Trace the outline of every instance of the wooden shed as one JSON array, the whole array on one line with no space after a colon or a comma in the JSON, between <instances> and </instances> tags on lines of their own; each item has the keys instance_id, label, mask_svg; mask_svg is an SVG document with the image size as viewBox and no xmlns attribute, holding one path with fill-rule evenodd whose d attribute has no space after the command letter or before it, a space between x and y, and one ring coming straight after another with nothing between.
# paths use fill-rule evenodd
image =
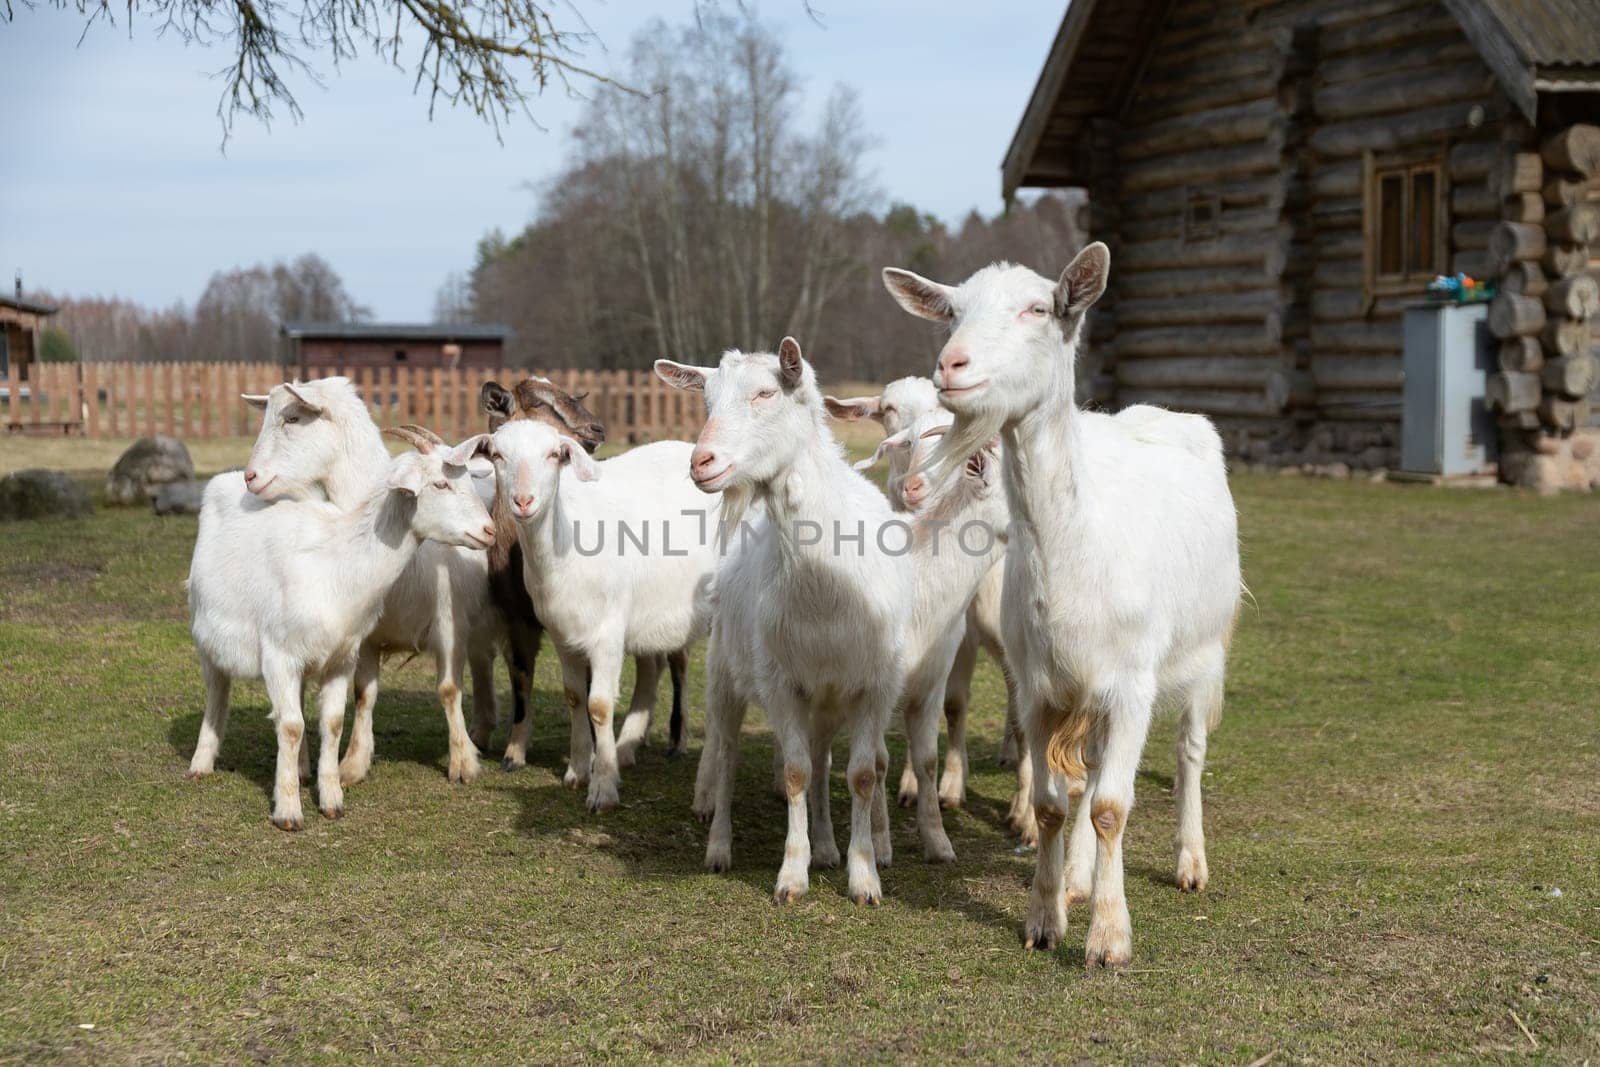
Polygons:
<instances>
[{"instance_id":1,"label":"wooden shed","mask_svg":"<svg viewBox=\"0 0 1600 1067\"><path fill-rule=\"evenodd\" d=\"M1510 446L1532 448L1589 423L1595 375L1591 318L1600 303L1593 272L1600 249L1600 128L1600 85L1600 5L1594 0L1072 0L1003 163L1003 193L1008 199L1021 187L1083 187L1090 198L1090 230L1112 248L1111 284L1093 319L1085 387L1111 407L1147 402L1214 415L1234 453L1262 462L1352 461L1369 467L1394 465L1401 412L1401 314L1435 275L1465 272L1501 286L1490 319L1503 344L1489 393Z\"/></svg>"},{"instance_id":2,"label":"wooden shed","mask_svg":"<svg viewBox=\"0 0 1600 1067\"><path fill-rule=\"evenodd\" d=\"M29 380L29 367L39 359L41 338L45 328L45 320L57 312L56 308L24 300L19 295L14 298L0 295L0 378L10 378L15 381Z\"/></svg>"},{"instance_id":3,"label":"wooden shed","mask_svg":"<svg viewBox=\"0 0 1600 1067\"><path fill-rule=\"evenodd\" d=\"M505 344L512 331L506 326L492 325L397 324L363 323L348 324L290 321L283 324L281 331L294 347L289 360L303 374L312 369L389 367L396 366L497 368L503 365Z\"/></svg>"}]
</instances>

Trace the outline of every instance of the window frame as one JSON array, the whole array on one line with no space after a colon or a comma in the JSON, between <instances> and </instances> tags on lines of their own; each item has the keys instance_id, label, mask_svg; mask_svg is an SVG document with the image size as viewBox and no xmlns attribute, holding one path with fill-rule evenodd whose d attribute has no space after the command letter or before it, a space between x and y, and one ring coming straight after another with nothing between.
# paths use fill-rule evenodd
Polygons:
<instances>
[{"instance_id":1,"label":"window frame","mask_svg":"<svg viewBox=\"0 0 1600 1067\"><path fill-rule=\"evenodd\" d=\"M1214 192L1185 187L1181 223L1181 237L1184 244L1217 239L1220 235L1220 218L1222 207L1220 195ZM1201 228L1196 226L1193 217L1194 209L1200 206L1209 207L1211 216L1209 227Z\"/></svg>"},{"instance_id":2,"label":"window frame","mask_svg":"<svg viewBox=\"0 0 1600 1067\"><path fill-rule=\"evenodd\" d=\"M1434 277L1449 272L1450 232L1448 146L1441 144L1404 153L1379 154L1369 150L1363 154L1363 201L1362 216L1364 307L1369 310L1374 299L1381 296L1420 294ZM1405 261L1400 272L1380 272L1381 242L1381 190L1384 179L1401 175L1402 203L1400 215L1401 255L1404 260L1410 259L1415 213L1413 197L1417 175L1431 172L1433 179L1433 206L1432 263L1420 267Z\"/></svg>"}]
</instances>

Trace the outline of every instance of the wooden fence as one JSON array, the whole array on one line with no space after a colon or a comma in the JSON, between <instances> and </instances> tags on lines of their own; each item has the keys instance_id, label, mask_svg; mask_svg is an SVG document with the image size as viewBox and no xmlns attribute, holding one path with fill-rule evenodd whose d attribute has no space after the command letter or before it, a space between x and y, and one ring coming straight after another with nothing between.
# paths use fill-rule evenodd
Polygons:
<instances>
[{"instance_id":1,"label":"wooden fence","mask_svg":"<svg viewBox=\"0 0 1600 1067\"><path fill-rule=\"evenodd\" d=\"M255 436L260 424L259 413L241 400L240 393L264 393L287 376L277 363L205 363L136 363L32 364L25 381L0 376L0 403L9 433L79 434L100 438L126 438L159 433L186 439ZM525 370L479 368L374 367L311 371L312 378L343 374L357 385L379 426L416 422L452 441L486 428L478 394L484 381L496 380L508 387L528 376ZM633 444L662 439L693 440L704 420L703 399L665 385L649 371L552 371L539 371L568 392L588 392L585 404L606 427L608 441Z\"/></svg>"}]
</instances>

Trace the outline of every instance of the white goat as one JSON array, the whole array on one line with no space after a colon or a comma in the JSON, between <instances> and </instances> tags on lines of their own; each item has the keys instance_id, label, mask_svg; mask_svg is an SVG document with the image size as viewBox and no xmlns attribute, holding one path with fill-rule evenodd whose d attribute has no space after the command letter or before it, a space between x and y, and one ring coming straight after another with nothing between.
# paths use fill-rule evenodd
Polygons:
<instances>
[{"instance_id":1,"label":"white goat","mask_svg":"<svg viewBox=\"0 0 1600 1067\"><path fill-rule=\"evenodd\" d=\"M499 494L509 504L522 552L524 581L536 612L559 653L571 723L570 759L564 780L570 786L588 785L587 803L591 812L609 810L619 803L618 745L612 723L624 656L678 653L705 634L709 624L711 583L716 561L711 518L715 510L687 478L690 445L671 441L645 445L609 461L594 462L579 443L541 422L513 419L493 434ZM562 479L562 469L570 467L574 478Z\"/></svg>"},{"instance_id":2,"label":"white goat","mask_svg":"<svg viewBox=\"0 0 1600 1067\"><path fill-rule=\"evenodd\" d=\"M657 360L656 373L675 387L705 391L709 415L691 459L690 473L703 492L723 492L723 528L727 536L745 538L740 519L751 502L762 504L766 516L740 548L740 585L719 593L718 624L724 611L748 610L747 632L753 637L747 681L767 710L784 757L789 818L785 852L774 894L779 901L794 900L808 892L812 848L807 825L807 791L817 793L811 812L818 863L837 863L823 777L832 738L842 727L850 732L848 779L853 802L847 864L850 899L873 905L882 901L877 865L891 856L883 782L888 763L882 735L900 693L912 594L910 563L902 548L893 513L879 490L847 464L829 431L814 374L793 338L784 338L777 355L728 351L715 369ZM727 810L733 776L731 761L717 777L717 819ZM708 692L708 700L734 701L738 694ZM736 738L718 742L730 762Z\"/></svg>"},{"instance_id":3,"label":"white goat","mask_svg":"<svg viewBox=\"0 0 1600 1067\"><path fill-rule=\"evenodd\" d=\"M490 441L479 436L449 452L405 453L390 461L384 478L352 509L317 500L264 503L246 494L245 479L235 472L217 476L207 485L187 587L192 629L207 688L206 710L189 774L195 778L212 772L225 727L229 692L234 678L262 678L268 691L278 740L272 822L285 831L304 827L298 781L303 736L302 687L310 677L320 681L318 795L321 812L331 819L343 814L343 794L338 769L338 749L346 699L360 645L378 622L384 596L426 539L482 550L495 536L487 512L471 485L465 463Z\"/></svg>"},{"instance_id":4,"label":"white goat","mask_svg":"<svg viewBox=\"0 0 1600 1067\"><path fill-rule=\"evenodd\" d=\"M435 659L437 691L449 732L448 775L452 782L470 782L479 775L479 751L487 746L497 718L493 663L504 622L490 600L487 554L442 544L426 543L385 597L382 616L358 655L355 677L355 712L348 749L340 765L341 781L347 786L366 778L374 752L373 721L381 659L386 653L426 651ZM267 395L244 398L264 411L263 423L244 474L246 487L263 499L316 497L320 488L335 505L349 509L383 479L391 458L356 387L342 377L275 386ZM443 446L435 434L409 427L398 434L418 448ZM470 664L474 722L469 732L462 710L462 681Z\"/></svg>"},{"instance_id":5,"label":"white goat","mask_svg":"<svg viewBox=\"0 0 1600 1067\"><path fill-rule=\"evenodd\" d=\"M966 740L966 724L979 649L986 650L1001 670L1008 694L999 759L1000 765L1017 765L1017 782L1007 819L1028 845L1038 838L1031 803L1031 765L1024 751L1019 757L1020 728L1017 721L1015 688L1005 662L1000 627L1004 565L1000 559L981 582L963 621L958 623L964 632L945 688L944 712L949 734L949 744L939 786L940 803L948 810L963 805L970 771ZM856 466L861 470L888 456L886 485L890 501L898 511L916 511L927 496L932 482L911 459L912 449L903 443L895 447L905 429L925 414L940 410L937 391L929 378L909 377L889 382L880 397L823 398L830 415L849 422L871 417L882 424L886 435L869 460ZM918 784L908 759L900 779L898 794L902 806L917 802Z\"/></svg>"},{"instance_id":6,"label":"white goat","mask_svg":"<svg viewBox=\"0 0 1600 1067\"><path fill-rule=\"evenodd\" d=\"M885 270L885 284L906 311L951 325L934 380L957 422L940 448L940 468L951 473L972 447L1000 433L1013 526L1006 563L1004 644L1018 687L1024 729L1034 763L1034 806L1039 828L1037 864L1024 932L1027 945L1048 950L1063 936L1069 899L1088 899L1093 906L1085 953L1089 964L1122 965L1131 959L1131 928L1123 888L1122 836L1133 802L1136 771L1156 701L1167 693L1184 704L1175 790L1179 809L1177 879L1180 889L1200 889L1207 881L1199 789L1208 730L1221 716L1226 653L1241 593L1236 520L1217 434L1202 417L1143 414L1126 420L1078 410L1074 394L1074 366L1084 315L1105 288L1110 253L1098 242L1079 253L1055 284L1025 268L1001 264L982 269L958 287L940 285L905 271ZM1061 839L1069 795L1084 788L1067 857Z\"/></svg>"}]
</instances>

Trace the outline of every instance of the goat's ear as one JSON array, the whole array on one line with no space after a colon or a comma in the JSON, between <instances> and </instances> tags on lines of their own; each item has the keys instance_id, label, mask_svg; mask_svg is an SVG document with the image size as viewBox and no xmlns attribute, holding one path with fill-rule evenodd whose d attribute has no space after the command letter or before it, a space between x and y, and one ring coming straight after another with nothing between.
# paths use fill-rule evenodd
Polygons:
<instances>
[{"instance_id":1,"label":"goat's ear","mask_svg":"<svg viewBox=\"0 0 1600 1067\"><path fill-rule=\"evenodd\" d=\"M467 439L450 450L444 457L446 462L459 466L467 466L471 460L481 457L493 461L497 460L500 456L491 434L480 434Z\"/></svg>"},{"instance_id":2,"label":"goat's ear","mask_svg":"<svg viewBox=\"0 0 1600 1067\"><path fill-rule=\"evenodd\" d=\"M824 404L830 416L843 421L858 421L864 418L878 418L881 414L882 404L881 397L860 397L844 399L838 399L831 396L824 396Z\"/></svg>"},{"instance_id":3,"label":"goat's ear","mask_svg":"<svg viewBox=\"0 0 1600 1067\"><path fill-rule=\"evenodd\" d=\"M387 485L390 490L401 492L414 496L420 493L424 485L425 477L420 456L416 453L408 452L395 457L391 462L387 479Z\"/></svg>"},{"instance_id":4,"label":"goat's ear","mask_svg":"<svg viewBox=\"0 0 1600 1067\"><path fill-rule=\"evenodd\" d=\"M873 467L888 453L908 447L910 443L910 427L898 433L887 437L880 441L873 453L866 459L853 464L855 470L864 471Z\"/></svg>"},{"instance_id":5,"label":"goat's ear","mask_svg":"<svg viewBox=\"0 0 1600 1067\"><path fill-rule=\"evenodd\" d=\"M791 336L786 336L780 343L778 350L780 370L780 383L785 391L791 391L799 386L803 373L803 359L799 343Z\"/></svg>"},{"instance_id":6,"label":"goat's ear","mask_svg":"<svg viewBox=\"0 0 1600 1067\"><path fill-rule=\"evenodd\" d=\"M1109 250L1103 242L1094 242L1082 250L1063 271L1054 293L1055 314L1059 317L1070 317L1080 315L1099 299L1106 287L1109 268Z\"/></svg>"},{"instance_id":7,"label":"goat's ear","mask_svg":"<svg viewBox=\"0 0 1600 1067\"><path fill-rule=\"evenodd\" d=\"M311 400L302 392L295 388L295 384L285 383L284 388L305 408L312 413L321 414L324 410L324 406Z\"/></svg>"},{"instance_id":8,"label":"goat's ear","mask_svg":"<svg viewBox=\"0 0 1600 1067\"><path fill-rule=\"evenodd\" d=\"M497 414L505 416L512 415L514 403L513 395L497 382L492 380L484 383L480 391L480 406L485 413L492 416Z\"/></svg>"},{"instance_id":9,"label":"goat's ear","mask_svg":"<svg viewBox=\"0 0 1600 1067\"><path fill-rule=\"evenodd\" d=\"M265 410L269 404L270 396L266 394L240 394L242 399L249 405L259 410Z\"/></svg>"},{"instance_id":10,"label":"goat's ear","mask_svg":"<svg viewBox=\"0 0 1600 1067\"><path fill-rule=\"evenodd\" d=\"M938 322L947 322L953 319L954 311L951 299L952 288L922 277L912 272L896 268L885 268L882 273L883 282L890 293L901 307L912 315Z\"/></svg>"},{"instance_id":11,"label":"goat's ear","mask_svg":"<svg viewBox=\"0 0 1600 1067\"><path fill-rule=\"evenodd\" d=\"M655 361L654 370L657 376L666 383L682 390L698 392L704 392L706 380L712 369L679 363L663 358Z\"/></svg>"},{"instance_id":12,"label":"goat's ear","mask_svg":"<svg viewBox=\"0 0 1600 1067\"><path fill-rule=\"evenodd\" d=\"M600 476L600 467L578 442L564 436L560 438L559 453L561 464L570 466L579 481L591 482L598 480Z\"/></svg>"}]
</instances>

